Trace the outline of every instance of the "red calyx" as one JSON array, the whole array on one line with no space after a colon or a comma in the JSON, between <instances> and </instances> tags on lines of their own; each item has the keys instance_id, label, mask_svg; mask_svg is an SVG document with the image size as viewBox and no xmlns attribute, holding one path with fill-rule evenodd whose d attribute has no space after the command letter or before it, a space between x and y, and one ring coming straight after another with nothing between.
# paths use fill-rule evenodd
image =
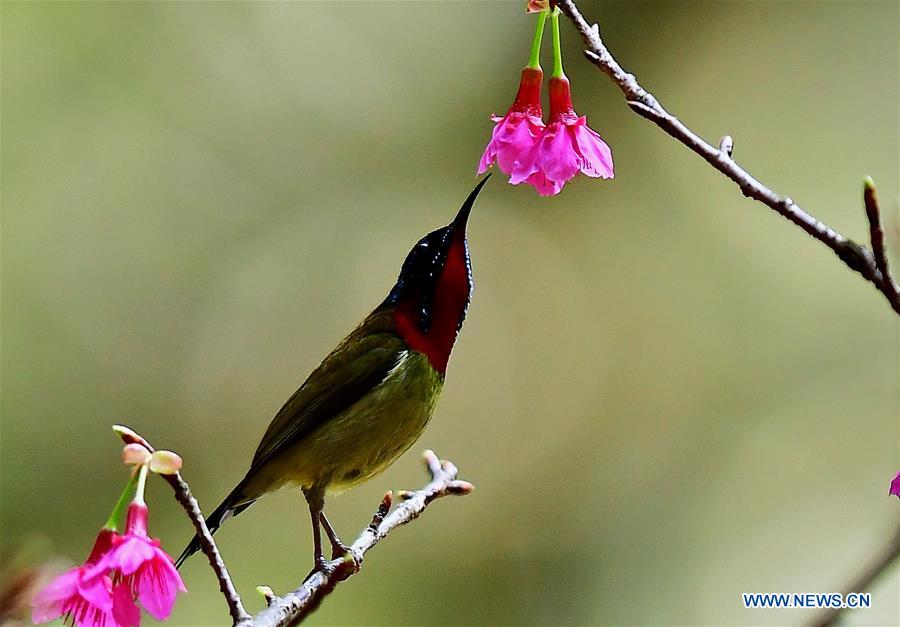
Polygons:
<instances>
[{"instance_id":1,"label":"red calyx","mask_svg":"<svg viewBox=\"0 0 900 627\"><path fill-rule=\"evenodd\" d=\"M576 116L572 103L569 79L562 77L551 77L548 88L550 99L550 117L553 118Z\"/></svg>"},{"instance_id":2,"label":"red calyx","mask_svg":"<svg viewBox=\"0 0 900 627\"><path fill-rule=\"evenodd\" d=\"M136 502L132 502L128 507L126 523L126 533L142 536L147 536L148 518L148 509L146 505Z\"/></svg>"},{"instance_id":3,"label":"red calyx","mask_svg":"<svg viewBox=\"0 0 900 627\"><path fill-rule=\"evenodd\" d=\"M100 530L90 554L85 562L88 564L94 564L100 561L101 557L109 551L112 546L114 539L117 533L109 529L104 528Z\"/></svg>"},{"instance_id":4,"label":"red calyx","mask_svg":"<svg viewBox=\"0 0 900 627\"><path fill-rule=\"evenodd\" d=\"M517 94L514 103L511 108L512 111L518 111L541 116L541 100L540 93L543 75L542 69L527 67L523 69Z\"/></svg>"}]
</instances>

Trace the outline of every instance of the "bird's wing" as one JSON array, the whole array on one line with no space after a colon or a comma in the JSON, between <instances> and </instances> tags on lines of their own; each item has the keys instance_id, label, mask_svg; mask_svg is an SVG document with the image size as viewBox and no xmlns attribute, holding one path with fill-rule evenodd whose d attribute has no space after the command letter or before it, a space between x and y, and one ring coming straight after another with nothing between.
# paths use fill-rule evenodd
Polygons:
<instances>
[{"instance_id":1,"label":"bird's wing","mask_svg":"<svg viewBox=\"0 0 900 627\"><path fill-rule=\"evenodd\" d=\"M390 332L366 333L363 324L340 344L307 379L285 404L272 421L256 451L248 476L252 474L271 459L311 433L315 429L357 402L383 380L398 363L407 347L400 338Z\"/></svg>"}]
</instances>

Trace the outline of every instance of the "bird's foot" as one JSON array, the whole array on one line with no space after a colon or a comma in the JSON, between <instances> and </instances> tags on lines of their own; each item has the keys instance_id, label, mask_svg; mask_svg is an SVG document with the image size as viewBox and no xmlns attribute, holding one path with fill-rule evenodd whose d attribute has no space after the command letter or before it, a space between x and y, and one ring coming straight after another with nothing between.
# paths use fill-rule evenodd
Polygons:
<instances>
[{"instance_id":1,"label":"bird's foot","mask_svg":"<svg viewBox=\"0 0 900 627\"><path fill-rule=\"evenodd\" d=\"M338 559L344 557L345 555L352 554L351 549L337 538L331 539L332 551L332 560Z\"/></svg>"},{"instance_id":2,"label":"bird's foot","mask_svg":"<svg viewBox=\"0 0 900 627\"><path fill-rule=\"evenodd\" d=\"M332 548L332 560L336 560L345 556L351 552L350 548L339 539L335 530L323 512L320 512L320 520Z\"/></svg>"},{"instance_id":3,"label":"bird's foot","mask_svg":"<svg viewBox=\"0 0 900 627\"><path fill-rule=\"evenodd\" d=\"M355 573L360 571L362 560L362 555L358 553L351 548L344 544L339 540L335 539L332 543L332 560L342 560L340 569L347 569L348 573Z\"/></svg>"},{"instance_id":4,"label":"bird's foot","mask_svg":"<svg viewBox=\"0 0 900 627\"><path fill-rule=\"evenodd\" d=\"M319 555L314 558L314 564L313 568L306 576L303 581L305 582L318 573L322 574L327 578L331 574L333 567L329 561L323 555Z\"/></svg>"},{"instance_id":5,"label":"bird's foot","mask_svg":"<svg viewBox=\"0 0 900 627\"><path fill-rule=\"evenodd\" d=\"M314 567L306 576L303 581L305 582L315 575L321 573L327 580L333 576L337 576L338 580L342 580L359 571L362 563L362 555L353 550L349 547L343 546L343 550L338 551L337 547L334 548L334 557L330 561L321 555L314 558Z\"/></svg>"}]
</instances>

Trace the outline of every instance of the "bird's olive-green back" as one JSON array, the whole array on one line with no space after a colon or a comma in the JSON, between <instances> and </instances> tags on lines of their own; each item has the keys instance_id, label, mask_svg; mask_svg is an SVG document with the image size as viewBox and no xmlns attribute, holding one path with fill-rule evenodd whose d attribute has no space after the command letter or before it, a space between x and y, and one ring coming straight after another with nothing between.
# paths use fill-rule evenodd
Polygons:
<instances>
[{"instance_id":1,"label":"bird's olive-green back","mask_svg":"<svg viewBox=\"0 0 900 627\"><path fill-rule=\"evenodd\" d=\"M355 403L378 385L397 364L407 347L404 341L395 334L391 309L386 308L374 311L336 347L310 375L275 416L264 435L255 453L248 476L252 474L267 462Z\"/></svg>"}]
</instances>

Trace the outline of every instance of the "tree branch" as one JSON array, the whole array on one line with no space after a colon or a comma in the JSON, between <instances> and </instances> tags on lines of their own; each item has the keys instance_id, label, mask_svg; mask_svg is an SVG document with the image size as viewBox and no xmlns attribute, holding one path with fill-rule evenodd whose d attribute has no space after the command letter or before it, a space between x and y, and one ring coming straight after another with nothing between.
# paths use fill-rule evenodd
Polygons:
<instances>
[{"instance_id":1,"label":"tree branch","mask_svg":"<svg viewBox=\"0 0 900 627\"><path fill-rule=\"evenodd\" d=\"M891 276L885 248L885 235L881 223L880 212L874 182L870 177L866 177L864 187L864 203L870 228L870 238L876 266L887 284L885 286L895 297L900 293L900 289Z\"/></svg>"},{"instance_id":2,"label":"tree branch","mask_svg":"<svg viewBox=\"0 0 900 627\"><path fill-rule=\"evenodd\" d=\"M736 163L732 157L733 141L727 136L718 148L711 145L663 108L656 98L639 84L634 76L623 69L604 45L597 24L590 25L582 16L573 0L558 0L558 6L572 21L588 48L585 52L586 57L613 80L625 96L628 106L637 114L653 122L672 137L703 158L713 167L735 183L745 195L764 204L831 249L848 267L857 272L870 282L883 294L894 311L900 314L900 291L889 273L883 243L884 237L876 204L874 211L869 211L868 192L866 205L873 251L842 235L804 210L789 197L782 197L756 179Z\"/></svg>"},{"instance_id":3,"label":"tree branch","mask_svg":"<svg viewBox=\"0 0 900 627\"><path fill-rule=\"evenodd\" d=\"M869 588L876 579L900 557L900 526L898 526L889 542L871 561L842 591L845 600L848 594L862 592ZM813 627L829 627L836 624L840 616L847 608L827 608L809 624Z\"/></svg>"},{"instance_id":4,"label":"tree branch","mask_svg":"<svg viewBox=\"0 0 900 627\"><path fill-rule=\"evenodd\" d=\"M230 614L235 625L247 623L251 618L250 614L244 608L240 597L234 586L223 560L203 517L198 503L191 493L188 485L181 476L179 471L174 474L162 475L172 487L175 493L176 500L182 505L191 521L200 540L202 552L206 555L219 583L219 587L228 605ZM155 449L144 438L125 426L115 425L114 430L126 444L135 443L145 447L151 454Z\"/></svg>"},{"instance_id":5,"label":"tree branch","mask_svg":"<svg viewBox=\"0 0 900 627\"><path fill-rule=\"evenodd\" d=\"M458 471L455 465L448 461L442 461L430 450L423 455L432 480L423 488L413 492L401 492L397 495L405 501L389 513L392 502L392 493L387 493L376 511L371 523L361 533L350 548L351 554L329 561L325 573L315 571L297 589L281 597L274 596L268 588L261 588L270 606L252 618L252 627L276 627L298 624L315 609L337 584L359 571L365 554L396 528L417 518L433 500L444 496L469 494L474 488L473 484L456 479Z\"/></svg>"},{"instance_id":6,"label":"tree branch","mask_svg":"<svg viewBox=\"0 0 900 627\"><path fill-rule=\"evenodd\" d=\"M457 479L458 470L452 462L441 460L430 450L425 450L424 459L432 480L418 491L402 491L398 495L404 502L390 512L394 497L391 492L386 493L373 516L371 523L364 529L350 548L350 554L331 560L326 566L325 572L313 571L296 590L279 598L267 585L257 588L265 597L269 607L253 617L246 611L230 577L198 504L179 472L163 476L173 488L176 498L188 514L200 539L202 552L206 555L219 582L220 589L226 600L235 627L280 627L298 624L318 607L322 600L341 582L359 571L365 554L396 528L417 518L434 499L450 495L466 495L475 489L471 483ZM114 430L126 444L140 444L152 454L155 450L146 439L125 426L115 425Z\"/></svg>"}]
</instances>

